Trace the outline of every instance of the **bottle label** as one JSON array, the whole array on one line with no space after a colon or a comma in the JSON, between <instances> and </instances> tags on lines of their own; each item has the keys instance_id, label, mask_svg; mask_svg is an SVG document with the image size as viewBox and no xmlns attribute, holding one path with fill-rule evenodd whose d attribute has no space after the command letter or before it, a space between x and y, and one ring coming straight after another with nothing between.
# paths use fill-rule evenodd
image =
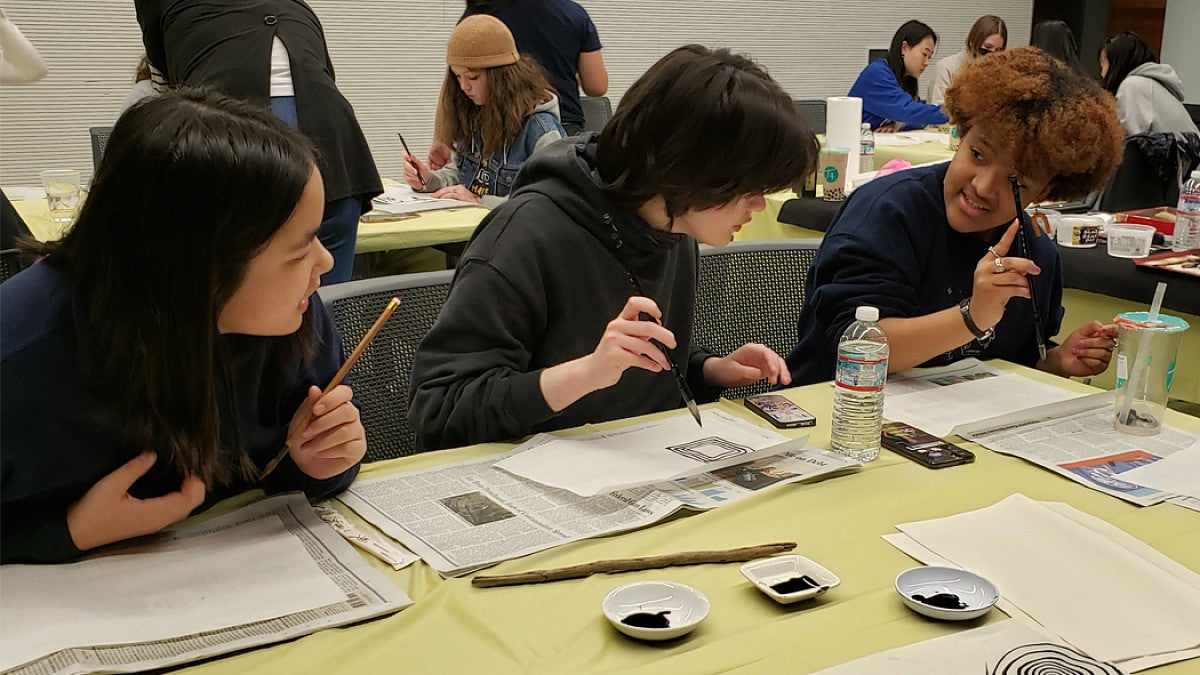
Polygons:
<instances>
[{"instance_id":1,"label":"bottle label","mask_svg":"<svg viewBox=\"0 0 1200 675\"><path fill-rule=\"evenodd\" d=\"M837 363L836 382L837 386L859 392L875 392L883 389L886 379L888 359L857 359L839 355Z\"/></svg>"}]
</instances>

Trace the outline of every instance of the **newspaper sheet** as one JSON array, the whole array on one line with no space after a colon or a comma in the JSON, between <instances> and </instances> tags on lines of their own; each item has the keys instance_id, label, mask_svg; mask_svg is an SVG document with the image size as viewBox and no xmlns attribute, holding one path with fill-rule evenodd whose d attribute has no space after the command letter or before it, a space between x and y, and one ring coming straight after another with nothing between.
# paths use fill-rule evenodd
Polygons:
<instances>
[{"instance_id":1,"label":"newspaper sheet","mask_svg":"<svg viewBox=\"0 0 1200 675\"><path fill-rule=\"evenodd\" d=\"M502 454L430 469L357 481L337 498L388 535L402 542L444 576L460 576L496 563L574 541L643 527L660 521L680 509L705 510L733 502L758 491L778 485L806 480L860 466L847 458L819 449L803 447L803 439L775 446L773 454L755 453L750 460L660 484L615 491L585 498L564 489L548 487L495 468L496 463L510 455Z\"/></svg>"},{"instance_id":2,"label":"newspaper sheet","mask_svg":"<svg viewBox=\"0 0 1200 675\"><path fill-rule=\"evenodd\" d=\"M1169 490L1131 481L1123 475L1127 471L1162 459L1187 448L1197 442L1197 436L1167 425L1155 436L1133 436L1116 431L1113 424L1112 391L1091 395L993 418L957 428L957 433L994 451L1022 458L1089 487L1143 506L1155 504L1173 496Z\"/></svg>"},{"instance_id":3,"label":"newspaper sheet","mask_svg":"<svg viewBox=\"0 0 1200 675\"><path fill-rule=\"evenodd\" d=\"M410 186L402 184L388 184L384 186L384 193L372 199L372 210L393 214L403 214L434 210L465 207L472 204L458 200L434 198L428 194L415 192Z\"/></svg>"},{"instance_id":4,"label":"newspaper sheet","mask_svg":"<svg viewBox=\"0 0 1200 675\"><path fill-rule=\"evenodd\" d=\"M956 426L1008 413L1078 397L1078 393L1050 384L1037 381L1015 373L1005 373L971 357L943 367L911 369L889 378L885 388L885 402L884 415L887 419L906 423L941 437L951 435Z\"/></svg>"},{"instance_id":5,"label":"newspaper sheet","mask_svg":"<svg viewBox=\"0 0 1200 675\"><path fill-rule=\"evenodd\" d=\"M7 673L77 673L132 672L171 666L278 641L400 610L413 602L363 560L362 556L317 517L303 495L295 493L263 500L224 516L182 528L150 543L120 548L68 565L4 565L2 573L3 601L0 605L0 667Z\"/></svg>"},{"instance_id":6,"label":"newspaper sheet","mask_svg":"<svg viewBox=\"0 0 1200 675\"><path fill-rule=\"evenodd\" d=\"M784 436L716 409L703 412L704 426L699 426L687 411L681 414L639 425L575 436L539 434L516 448L511 456L497 463L498 468L550 487L563 488L585 497L620 489L662 481L714 462L746 456L753 452L789 440ZM586 472L578 471L579 466L590 467Z\"/></svg>"}]
</instances>

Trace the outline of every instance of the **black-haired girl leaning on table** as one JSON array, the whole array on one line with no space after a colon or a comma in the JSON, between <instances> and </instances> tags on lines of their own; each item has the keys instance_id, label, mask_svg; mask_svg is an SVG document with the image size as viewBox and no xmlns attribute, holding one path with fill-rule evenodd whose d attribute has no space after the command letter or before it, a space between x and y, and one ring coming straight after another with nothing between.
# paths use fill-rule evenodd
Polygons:
<instances>
[{"instance_id":1,"label":"black-haired girl leaning on table","mask_svg":"<svg viewBox=\"0 0 1200 675\"><path fill-rule=\"evenodd\" d=\"M317 498L341 491L354 479L365 450L365 436L350 389L343 385L322 396L320 388L338 371L341 339L315 291L334 261L316 238L325 204L322 183L309 142L266 111L216 94L182 91L137 103L118 120L77 223L62 240L40 246L45 258L0 286L0 459L4 563L68 561L95 547L157 531L222 498L258 486L270 491L301 490ZM314 416L279 469L260 482L259 474L310 406Z\"/></svg>"}]
</instances>

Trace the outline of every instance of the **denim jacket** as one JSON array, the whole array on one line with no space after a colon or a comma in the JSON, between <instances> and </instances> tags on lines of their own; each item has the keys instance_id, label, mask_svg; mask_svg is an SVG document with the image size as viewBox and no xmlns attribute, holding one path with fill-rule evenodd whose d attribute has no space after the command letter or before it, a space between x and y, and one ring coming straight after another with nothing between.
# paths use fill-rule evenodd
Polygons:
<instances>
[{"instance_id":1,"label":"denim jacket","mask_svg":"<svg viewBox=\"0 0 1200 675\"><path fill-rule=\"evenodd\" d=\"M557 97L552 96L550 100L536 107L525 119L522 129L514 140L501 151L485 159L482 155L482 136L477 133L469 142L456 145L453 160L443 168L433 172L424 191L433 191L455 184L461 184L482 198L483 205L492 208L507 200L518 172L523 164L537 149L566 135L559 120Z\"/></svg>"}]
</instances>

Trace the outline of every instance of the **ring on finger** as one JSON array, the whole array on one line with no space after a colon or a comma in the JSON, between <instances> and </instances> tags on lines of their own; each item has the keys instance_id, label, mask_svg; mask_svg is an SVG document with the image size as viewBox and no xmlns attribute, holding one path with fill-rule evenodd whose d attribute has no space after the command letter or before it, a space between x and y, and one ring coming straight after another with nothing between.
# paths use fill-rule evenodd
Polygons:
<instances>
[{"instance_id":1,"label":"ring on finger","mask_svg":"<svg viewBox=\"0 0 1200 675\"><path fill-rule=\"evenodd\" d=\"M995 251L994 247L990 246L987 249L990 254L996 259L999 259L1001 256Z\"/></svg>"},{"instance_id":2,"label":"ring on finger","mask_svg":"<svg viewBox=\"0 0 1200 675\"><path fill-rule=\"evenodd\" d=\"M1006 269L1000 257L996 257L993 261L994 271L995 274L1000 274L1005 273Z\"/></svg>"}]
</instances>

